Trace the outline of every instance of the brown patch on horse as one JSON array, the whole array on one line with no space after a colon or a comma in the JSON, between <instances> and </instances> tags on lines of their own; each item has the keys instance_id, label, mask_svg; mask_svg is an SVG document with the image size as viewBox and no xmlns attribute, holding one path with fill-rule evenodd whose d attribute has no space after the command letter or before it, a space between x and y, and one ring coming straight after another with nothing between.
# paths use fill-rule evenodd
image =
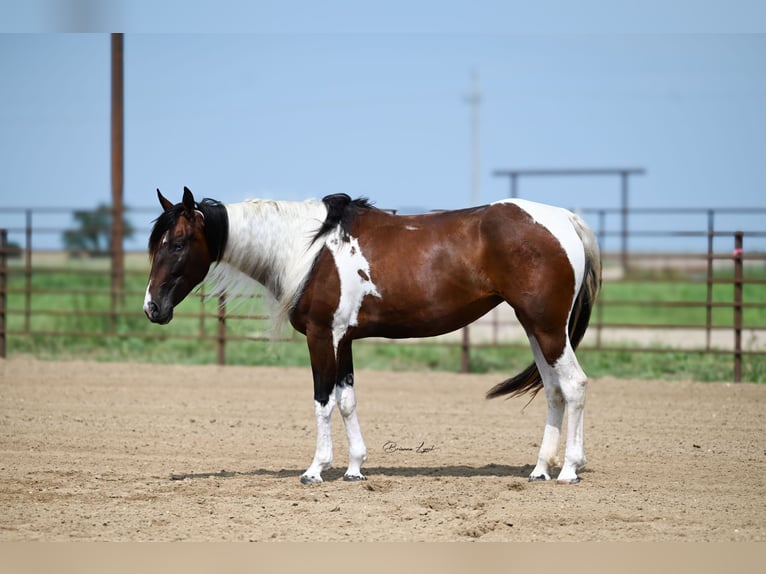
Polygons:
<instances>
[{"instance_id":1,"label":"brown patch on horse","mask_svg":"<svg viewBox=\"0 0 766 574\"><path fill-rule=\"evenodd\" d=\"M601 284L601 265L597 244L589 245L583 235L586 231L575 226L576 231L583 241L586 256L583 282L573 304L567 327L571 347L576 350L585 334L590 318ZM542 380L536 364L532 363L529 367L517 375L496 385L485 394L488 399L504 396L511 398L532 392L534 397L542 387ZM555 343L547 349L546 360L551 364L561 355L560 344ZM565 291L560 291L557 296L557 300L566 301L569 294ZM574 279L572 271L572 289Z\"/></svg>"},{"instance_id":2,"label":"brown patch on horse","mask_svg":"<svg viewBox=\"0 0 766 574\"><path fill-rule=\"evenodd\" d=\"M571 263L560 241L544 226L535 222L529 214L514 204L498 204L493 212L486 217L483 229L489 239L490 255L486 262L496 262L495 267L508 260L508 254L502 250L512 247L518 252L512 259L518 263L513 270L497 268L494 272L513 276L508 289L501 294L514 309L519 320L527 332L535 337L547 362L552 365L563 353L566 343L566 333L562 326L566 324L575 291L575 278ZM508 221L507 211L514 211L512 218L517 224L503 233L501 226L494 221L494 217Z\"/></svg>"}]
</instances>

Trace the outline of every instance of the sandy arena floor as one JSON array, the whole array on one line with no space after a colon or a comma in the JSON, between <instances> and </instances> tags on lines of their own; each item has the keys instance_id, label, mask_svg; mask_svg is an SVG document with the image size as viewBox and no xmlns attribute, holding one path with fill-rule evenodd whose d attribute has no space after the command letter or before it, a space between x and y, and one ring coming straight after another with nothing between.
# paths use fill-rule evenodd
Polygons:
<instances>
[{"instance_id":1,"label":"sandy arena floor","mask_svg":"<svg viewBox=\"0 0 766 574\"><path fill-rule=\"evenodd\" d=\"M328 471L324 484L305 487L297 480L311 460L315 443L311 377L305 369L164 366L42 361L20 358L0 362L0 540L91 540L420 541L766 541L766 385L592 380L586 410L586 451L590 462L578 486L526 482L543 431L545 404L542 394L525 408L526 399L485 401L484 392L500 379L493 375L357 372L359 416L369 451L365 483L347 483L341 480L346 461L345 437L339 415L334 420L336 470Z\"/></svg>"}]
</instances>

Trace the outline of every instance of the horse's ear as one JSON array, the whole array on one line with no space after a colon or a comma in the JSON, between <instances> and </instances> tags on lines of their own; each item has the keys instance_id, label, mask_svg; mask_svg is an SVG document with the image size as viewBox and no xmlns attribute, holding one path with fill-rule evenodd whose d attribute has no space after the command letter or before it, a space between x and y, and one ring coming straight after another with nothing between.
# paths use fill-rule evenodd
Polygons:
<instances>
[{"instance_id":1,"label":"horse's ear","mask_svg":"<svg viewBox=\"0 0 766 574\"><path fill-rule=\"evenodd\" d=\"M195 210L195 201L192 192L187 188L189 187L184 187L184 192L182 201L185 209L187 213L192 214Z\"/></svg>"},{"instance_id":2,"label":"horse's ear","mask_svg":"<svg viewBox=\"0 0 766 574\"><path fill-rule=\"evenodd\" d=\"M161 194L161 193L158 187L157 192L158 198L160 203L163 208L164 212L170 210L173 206L172 202L171 202Z\"/></svg>"}]
</instances>

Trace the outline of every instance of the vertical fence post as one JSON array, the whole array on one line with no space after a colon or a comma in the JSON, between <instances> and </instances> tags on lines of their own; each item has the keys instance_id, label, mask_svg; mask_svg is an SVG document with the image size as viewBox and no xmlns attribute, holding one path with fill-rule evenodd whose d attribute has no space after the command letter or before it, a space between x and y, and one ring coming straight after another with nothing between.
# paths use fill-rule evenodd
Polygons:
<instances>
[{"instance_id":1,"label":"vertical fence post","mask_svg":"<svg viewBox=\"0 0 766 574\"><path fill-rule=\"evenodd\" d=\"M707 214L708 224L707 247L707 278L706 301L706 350L710 351L711 347L712 325L713 278L714 268L713 264L714 256L714 210L708 210Z\"/></svg>"},{"instance_id":2,"label":"vertical fence post","mask_svg":"<svg viewBox=\"0 0 766 574\"><path fill-rule=\"evenodd\" d=\"M225 365L226 360L225 357L226 331L226 323L225 319L226 313L226 294L222 293L219 297L218 316L218 335L217 339L218 355L218 365Z\"/></svg>"},{"instance_id":3,"label":"vertical fence post","mask_svg":"<svg viewBox=\"0 0 766 574\"><path fill-rule=\"evenodd\" d=\"M124 105L124 39L122 33L111 33L111 187L112 211L110 237L111 261L111 285L112 301L111 332L115 335L118 321L117 311L123 307L124 303L125 278L124 229Z\"/></svg>"},{"instance_id":4,"label":"vertical fence post","mask_svg":"<svg viewBox=\"0 0 766 574\"><path fill-rule=\"evenodd\" d=\"M32 267L32 210L28 208L25 212L26 225L25 226L25 280L24 329L26 334L30 334L31 330L31 319Z\"/></svg>"},{"instance_id":5,"label":"vertical fence post","mask_svg":"<svg viewBox=\"0 0 766 574\"><path fill-rule=\"evenodd\" d=\"M199 295L200 300L199 319L199 325L198 334L200 339L204 339L205 335L205 304L206 300L205 285L204 281L200 288Z\"/></svg>"},{"instance_id":6,"label":"vertical fence post","mask_svg":"<svg viewBox=\"0 0 766 574\"><path fill-rule=\"evenodd\" d=\"M110 291L110 302L109 325L109 334L112 336L116 335L118 319L118 307L120 304L120 298L117 291L117 287L115 283L114 264L113 262L112 265L113 269L111 274ZM114 260L115 255L112 251L110 255L110 259Z\"/></svg>"},{"instance_id":7,"label":"vertical fence post","mask_svg":"<svg viewBox=\"0 0 766 574\"><path fill-rule=\"evenodd\" d=\"M470 370L470 343L469 326L465 326L462 331L461 356L461 373L468 373Z\"/></svg>"},{"instance_id":8,"label":"vertical fence post","mask_svg":"<svg viewBox=\"0 0 766 574\"><path fill-rule=\"evenodd\" d=\"M606 222L606 215L605 210L602 209L598 211L598 233L597 231L598 242L601 253L603 253L605 249L606 231L605 220ZM596 312L597 314L596 348L601 350L602 346L603 316L603 305L600 304L601 296L601 292L599 292L597 302Z\"/></svg>"},{"instance_id":9,"label":"vertical fence post","mask_svg":"<svg viewBox=\"0 0 766 574\"><path fill-rule=\"evenodd\" d=\"M629 206L629 198L628 179L629 173L626 171L621 171L621 231L621 262L623 274L626 278L628 275L629 266L628 257L628 239L629 235L628 228Z\"/></svg>"},{"instance_id":10,"label":"vertical fence post","mask_svg":"<svg viewBox=\"0 0 766 574\"><path fill-rule=\"evenodd\" d=\"M734 264L734 382L741 382L742 376L742 310L743 296L743 232L739 231L735 233Z\"/></svg>"},{"instance_id":11,"label":"vertical fence post","mask_svg":"<svg viewBox=\"0 0 766 574\"><path fill-rule=\"evenodd\" d=\"M0 229L0 358L6 359L7 353L7 338L6 334L7 324L6 320L7 312L7 254L8 248L7 229Z\"/></svg>"}]
</instances>

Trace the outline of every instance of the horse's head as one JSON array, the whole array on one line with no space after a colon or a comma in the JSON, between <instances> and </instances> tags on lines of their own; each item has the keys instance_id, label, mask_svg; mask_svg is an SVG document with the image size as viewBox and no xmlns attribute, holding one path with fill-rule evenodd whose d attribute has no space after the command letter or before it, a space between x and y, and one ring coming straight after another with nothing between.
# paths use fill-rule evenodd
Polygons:
<instances>
[{"instance_id":1,"label":"horse's head","mask_svg":"<svg viewBox=\"0 0 766 574\"><path fill-rule=\"evenodd\" d=\"M205 230L205 217L198 207L189 188L184 188L183 201L175 206L157 190L159 200L164 210L155 222L149 241L149 253L151 264L151 269L144 304L144 312L152 322L166 324L172 319L174 307L184 299L194 287L203 281L211 264L218 254L211 254Z\"/></svg>"}]
</instances>

